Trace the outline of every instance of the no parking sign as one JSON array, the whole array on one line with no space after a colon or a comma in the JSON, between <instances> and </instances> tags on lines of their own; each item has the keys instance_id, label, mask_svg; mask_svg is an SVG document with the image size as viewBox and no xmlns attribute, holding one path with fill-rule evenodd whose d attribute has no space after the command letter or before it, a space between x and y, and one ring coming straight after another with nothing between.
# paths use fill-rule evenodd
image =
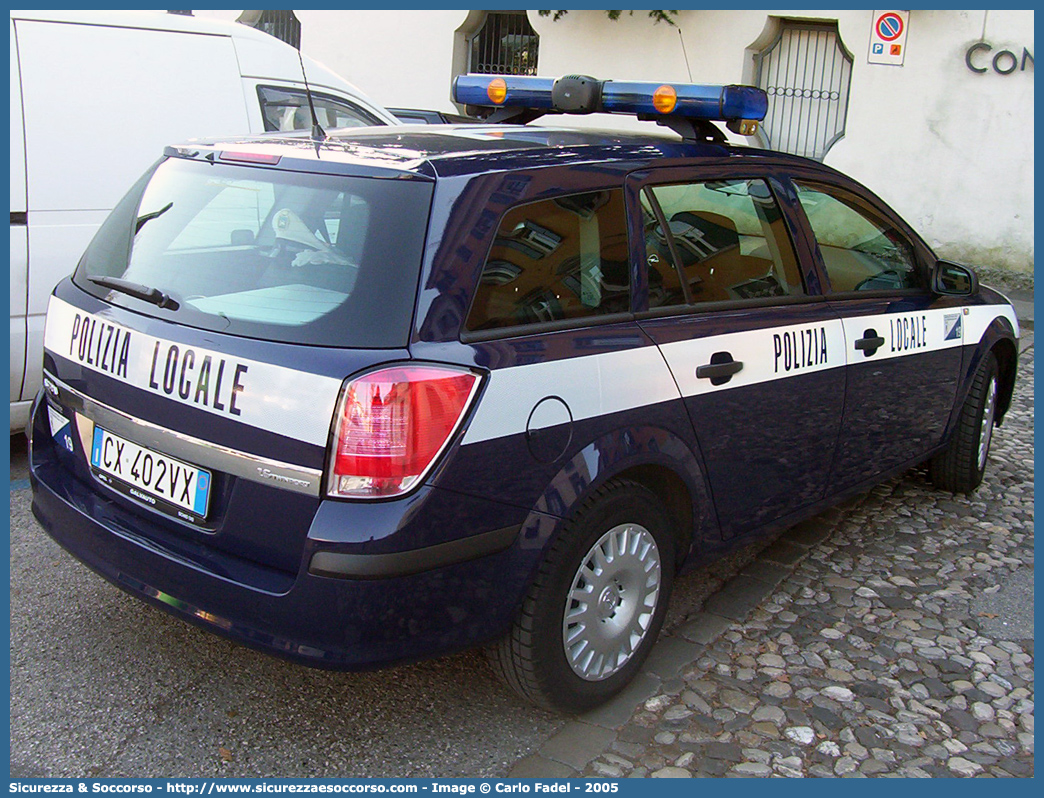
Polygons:
<instances>
[{"instance_id":1,"label":"no parking sign","mask_svg":"<svg viewBox=\"0 0 1044 798\"><path fill-rule=\"evenodd\" d=\"M905 54L907 33L909 20L909 11L900 10L896 11L873 11L868 63L903 65Z\"/></svg>"}]
</instances>

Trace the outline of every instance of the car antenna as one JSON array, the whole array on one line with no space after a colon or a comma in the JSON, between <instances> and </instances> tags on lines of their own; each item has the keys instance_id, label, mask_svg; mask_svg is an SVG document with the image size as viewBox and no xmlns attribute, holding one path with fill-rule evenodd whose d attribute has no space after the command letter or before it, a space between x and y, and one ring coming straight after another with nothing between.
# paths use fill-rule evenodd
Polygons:
<instances>
[{"instance_id":1,"label":"car antenna","mask_svg":"<svg viewBox=\"0 0 1044 798\"><path fill-rule=\"evenodd\" d=\"M689 61L687 55L687 51L684 43L684 39L681 27L678 27L678 32L682 51L684 58L689 80L690 84L694 82L692 76L691 69L689 65Z\"/></svg>"},{"instance_id":2,"label":"car antenna","mask_svg":"<svg viewBox=\"0 0 1044 798\"><path fill-rule=\"evenodd\" d=\"M320 125L315 110L312 94L307 79L302 53L299 46L298 51L302 74L311 115L312 124L311 133L311 138L316 142L316 154L319 155L319 144L327 138L327 135Z\"/></svg>"}]
</instances>

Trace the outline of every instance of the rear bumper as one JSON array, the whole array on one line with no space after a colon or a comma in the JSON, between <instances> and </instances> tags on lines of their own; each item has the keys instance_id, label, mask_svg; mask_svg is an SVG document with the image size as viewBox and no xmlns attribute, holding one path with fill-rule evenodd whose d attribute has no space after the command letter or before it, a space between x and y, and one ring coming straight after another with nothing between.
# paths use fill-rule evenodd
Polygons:
<instances>
[{"instance_id":1,"label":"rear bumper","mask_svg":"<svg viewBox=\"0 0 1044 798\"><path fill-rule=\"evenodd\" d=\"M324 501L312 522L296 575L273 569L188 541L174 546L89 484L76 477L63 461L71 455L53 444L45 414L34 408L30 460L34 515L48 534L75 557L119 588L190 622L252 648L319 668L362 669L439 655L491 640L507 630L556 519L481 500L431 489L409 501L362 505ZM382 550L374 541L428 538L422 527L453 522L471 534L454 541L399 551ZM393 526L393 534L365 526L376 523Z\"/></svg>"}]
</instances>

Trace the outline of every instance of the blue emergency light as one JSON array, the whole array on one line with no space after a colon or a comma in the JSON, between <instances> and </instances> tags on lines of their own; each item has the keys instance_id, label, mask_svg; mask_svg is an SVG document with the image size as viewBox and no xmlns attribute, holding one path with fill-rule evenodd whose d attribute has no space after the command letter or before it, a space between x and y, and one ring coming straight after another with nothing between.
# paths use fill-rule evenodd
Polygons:
<instances>
[{"instance_id":1,"label":"blue emergency light","mask_svg":"<svg viewBox=\"0 0 1044 798\"><path fill-rule=\"evenodd\" d=\"M543 113L586 114L596 112L630 114L652 119L684 119L698 123L714 121L725 121L730 130L743 135L754 135L758 122L766 117L768 102L767 94L757 87L740 85L707 85L701 84L607 81L576 75L553 78L505 75L461 75L454 79L452 97L456 102L486 111L500 109L529 112L530 119Z\"/></svg>"}]
</instances>

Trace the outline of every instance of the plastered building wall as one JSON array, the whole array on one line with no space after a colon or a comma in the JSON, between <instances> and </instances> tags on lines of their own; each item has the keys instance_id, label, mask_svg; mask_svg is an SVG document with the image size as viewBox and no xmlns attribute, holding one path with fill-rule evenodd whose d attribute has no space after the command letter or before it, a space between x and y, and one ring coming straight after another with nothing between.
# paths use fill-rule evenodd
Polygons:
<instances>
[{"instance_id":1,"label":"plastered building wall","mask_svg":"<svg viewBox=\"0 0 1044 798\"><path fill-rule=\"evenodd\" d=\"M529 11L530 23L540 35L539 73L548 76L581 73L603 78L661 81L689 81L713 83L751 82L754 78L754 53L772 42L780 18L838 21L841 40L854 57L846 133L825 156L825 162L863 182L905 217L943 257L1026 272L1033 269L1033 174L1034 102L1032 62L1021 68L1023 50L1033 53L1034 11L911 11L903 67L867 63L873 11L798 11L680 11L676 27L654 23L641 10L611 22L602 11L572 11L557 22ZM386 105L456 110L448 97L452 77L464 68L464 35L481 24L482 11L296 11L302 23L302 49ZM648 123L604 117L568 119L570 124L648 129ZM991 58L1003 49L1015 53L1021 66L1005 76L993 69ZM981 40L994 49L973 54L973 65L988 71L976 74L965 65L968 48ZM196 13L234 19L239 11ZM998 65L1006 70L1012 62L1004 56Z\"/></svg>"}]
</instances>

